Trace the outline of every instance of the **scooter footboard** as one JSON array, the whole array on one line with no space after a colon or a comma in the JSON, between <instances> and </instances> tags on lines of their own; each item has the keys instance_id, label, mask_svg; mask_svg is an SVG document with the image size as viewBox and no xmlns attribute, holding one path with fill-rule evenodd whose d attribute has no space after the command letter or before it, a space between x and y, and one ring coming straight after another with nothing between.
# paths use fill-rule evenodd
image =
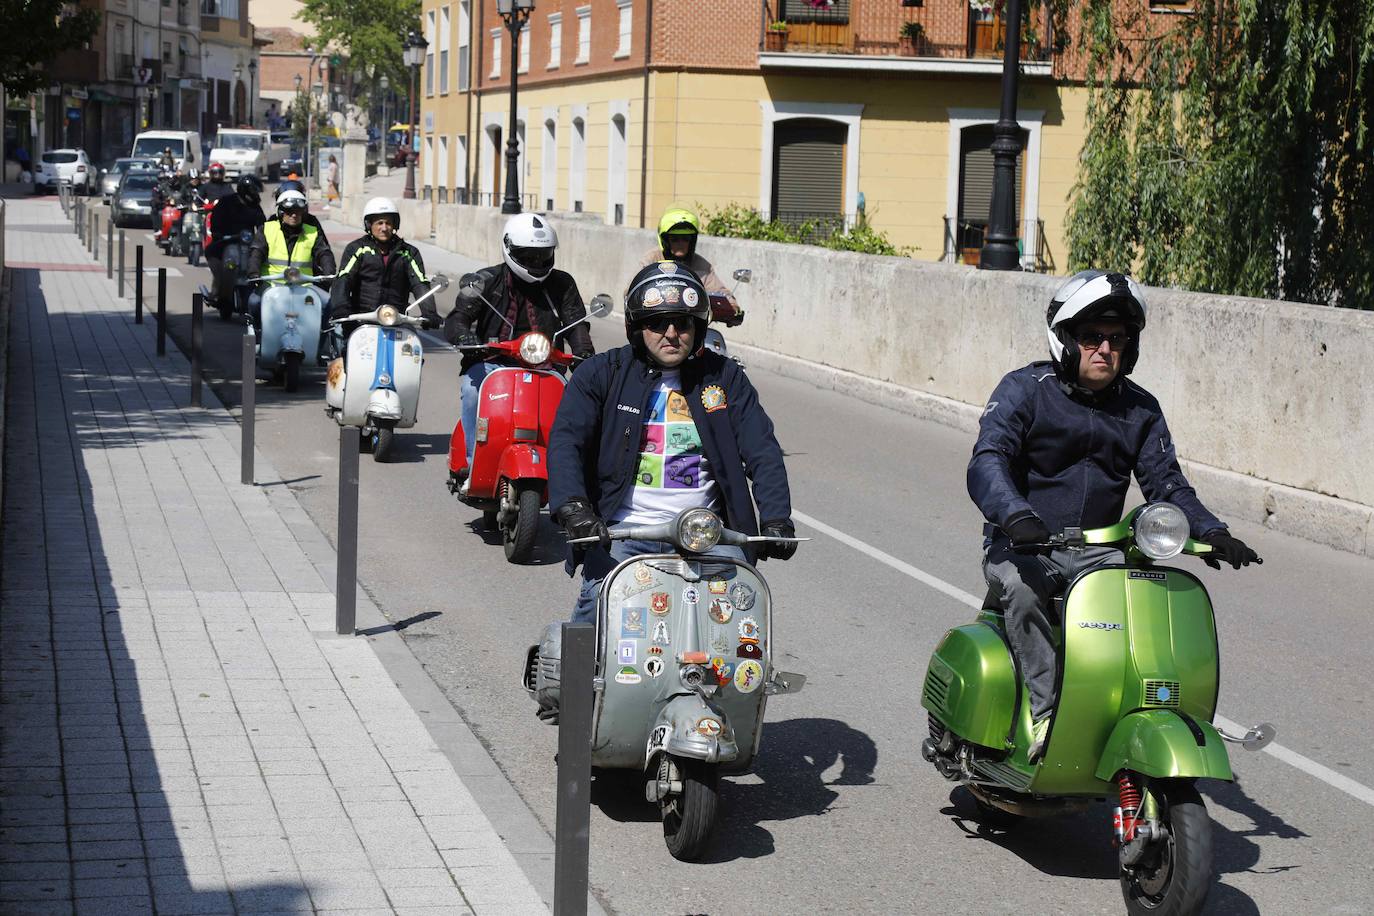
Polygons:
<instances>
[{"instance_id":1,"label":"scooter footboard","mask_svg":"<svg viewBox=\"0 0 1374 916\"><path fill-rule=\"evenodd\" d=\"M659 754L666 753L676 756L702 760L707 763L727 763L739 757L738 743L727 718L704 704L697 695L680 695L669 701L659 713L646 747L644 765L647 770L654 765Z\"/></svg>"},{"instance_id":2,"label":"scooter footboard","mask_svg":"<svg viewBox=\"0 0 1374 916\"><path fill-rule=\"evenodd\" d=\"M1157 778L1213 778L1229 781L1234 779L1223 740L1212 725L1170 710L1153 709L1133 712L1118 721L1106 744L1095 772L1096 777L1109 782L1122 769Z\"/></svg>"}]
</instances>

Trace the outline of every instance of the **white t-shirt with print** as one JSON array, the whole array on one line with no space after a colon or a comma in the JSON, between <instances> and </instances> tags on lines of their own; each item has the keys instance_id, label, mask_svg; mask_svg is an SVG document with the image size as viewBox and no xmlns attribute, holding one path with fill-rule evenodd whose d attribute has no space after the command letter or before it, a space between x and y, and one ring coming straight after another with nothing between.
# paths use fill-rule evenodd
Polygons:
<instances>
[{"instance_id":1,"label":"white t-shirt with print","mask_svg":"<svg viewBox=\"0 0 1374 916\"><path fill-rule=\"evenodd\" d=\"M701 439L681 388L680 372L664 372L651 398L644 422L634 483L624 503L611 519L611 523L656 524L672 520L684 509L705 507L720 511L720 493L701 445Z\"/></svg>"}]
</instances>

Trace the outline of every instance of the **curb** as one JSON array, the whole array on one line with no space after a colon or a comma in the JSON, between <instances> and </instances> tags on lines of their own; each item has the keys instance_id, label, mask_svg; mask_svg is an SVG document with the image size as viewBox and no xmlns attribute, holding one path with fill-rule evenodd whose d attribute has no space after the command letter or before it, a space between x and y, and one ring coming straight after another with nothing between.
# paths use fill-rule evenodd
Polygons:
<instances>
[{"instance_id":1,"label":"curb","mask_svg":"<svg viewBox=\"0 0 1374 916\"><path fill-rule=\"evenodd\" d=\"M1180 462L1191 482L1207 495L1206 503L1216 512L1350 553L1374 558L1374 507L1291 487L1180 458ZM851 372L744 344L728 343L731 351L747 356L747 363L825 390L831 390L908 415L936 422L975 436L982 408Z\"/></svg>"}]
</instances>

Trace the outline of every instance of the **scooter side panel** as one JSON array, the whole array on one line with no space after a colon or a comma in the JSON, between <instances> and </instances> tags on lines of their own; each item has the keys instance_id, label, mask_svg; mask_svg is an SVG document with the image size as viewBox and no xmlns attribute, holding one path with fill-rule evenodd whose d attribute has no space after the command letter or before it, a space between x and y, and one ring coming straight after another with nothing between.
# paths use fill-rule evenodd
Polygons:
<instances>
[{"instance_id":1,"label":"scooter side panel","mask_svg":"<svg viewBox=\"0 0 1374 916\"><path fill-rule=\"evenodd\" d=\"M375 377L381 340L378 327L370 325L359 325L347 338L347 370L344 379L343 413L341 420L343 425L364 425L370 398L370 388Z\"/></svg>"},{"instance_id":2,"label":"scooter side panel","mask_svg":"<svg viewBox=\"0 0 1374 916\"><path fill-rule=\"evenodd\" d=\"M422 343L418 334L408 327L388 329L394 351L393 360L393 384L402 405L402 416L397 426L403 428L413 427L416 422L420 393L423 357Z\"/></svg>"},{"instance_id":3,"label":"scooter side panel","mask_svg":"<svg viewBox=\"0 0 1374 916\"><path fill-rule=\"evenodd\" d=\"M953 628L945 636L931 658L923 688L921 703L947 727L966 740L998 751L1005 747L1018 694L1015 669L1008 649L1001 635L990 626L981 622Z\"/></svg>"},{"instance_id":4,"label":"scooter side panel","mask_svg":"<svg viewBox=\"0 0 1374 916\"><path fill-rule=\"evenodd\" d=\"M646 556L623 563L604 581L598 607L598 677L605 679L594 713L593 764L610 768L641 768L651 752L647 745L666 705L700 705L700 715L689 729L675 718L674 735L686 729L715 748L709 752L727 773L748 770L760 742L766 697L763 687L771 662L771 599L764 580L747 564L712 558L684 561L672 556ZM707 657L708 680L714 674L716 688L705 703L681 682L679 656L685 652L702 652Z\"/></svg>"},{"instance_id":5,"label":"scooter side panel","mask_svg":"<svg viewBox=\"0 0 1374 916\"><path fill-rule=\"evenodd\" d=\"M473 464L470 473L469 493L482 496L495 495L499 475L502 450L486 447L488 443L505 443L511 441L513 426L511 419L516 389L520 383L520 369L500 368L489 373L483 381L478 393L477 425Z\"/></svg>"}]
</instances>

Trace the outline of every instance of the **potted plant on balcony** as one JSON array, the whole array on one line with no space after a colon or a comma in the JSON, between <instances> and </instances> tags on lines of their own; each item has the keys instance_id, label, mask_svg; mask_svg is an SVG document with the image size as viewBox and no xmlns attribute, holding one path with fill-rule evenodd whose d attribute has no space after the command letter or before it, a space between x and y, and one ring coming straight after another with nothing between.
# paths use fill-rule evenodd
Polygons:
<instances>
[{"instance_id":1,"label":"potted plant on balcony","mask_svg":"<svg viewBox=\"0 0 1374 916\"><path fill-rule=\"evenodd\" d=\"M771 52L781 52L786 50L788 35L788 24L781 19L770 23L765 34L765 50Z\"/></svg>"},{"instance_id":2,"label":"potted plant on balcony","mask_svg":"<svg viewBox=\"0 0 1374 916\"><path fill-rule=\"evenodd\" d=\"M902 24L899 33L899 55L904 56L917 56L923 48L925 37L925 30L922 23L915 21L909 21Z\"/></svg>"}]
</instances>

